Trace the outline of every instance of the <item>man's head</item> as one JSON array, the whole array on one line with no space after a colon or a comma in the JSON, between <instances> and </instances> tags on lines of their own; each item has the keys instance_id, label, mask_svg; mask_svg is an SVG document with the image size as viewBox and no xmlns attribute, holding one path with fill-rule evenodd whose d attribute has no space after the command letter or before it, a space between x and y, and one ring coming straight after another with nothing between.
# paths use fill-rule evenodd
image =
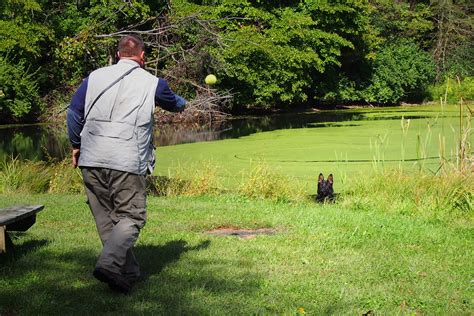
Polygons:
<instances>
[{"instance_id":1,"label":"man's head","mask_svg":"<svg viewBox=\"0 0 474 316\"><path fill-rule=\"evenodd\" d=\"M139 37L135 35L125 35L120 41L118 45L118 55L119 59L130 59L136 61L143 67L144 65L144 44L143 40Z\"/></svg>"}]
</instances>

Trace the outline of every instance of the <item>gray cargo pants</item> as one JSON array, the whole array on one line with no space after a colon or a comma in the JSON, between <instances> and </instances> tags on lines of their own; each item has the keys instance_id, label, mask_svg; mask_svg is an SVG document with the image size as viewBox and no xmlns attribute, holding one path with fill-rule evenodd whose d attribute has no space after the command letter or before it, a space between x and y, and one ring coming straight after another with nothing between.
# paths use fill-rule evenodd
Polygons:
<instances>
[{"instance_id":1,"label":"gray cargo pants","mask_svg":"<svg viewBox=\"0 0 474 316\"><path fill-rule=\"evenodd\" d=\"M132 281L140 276L140 271L138 263L132 251L134 245L138 237L140 229L146 224L146 201L145 176L109 169L84 167L81 168L89 206L95 219L97 229L103 245L103 249L96 264L96 268L102 268L112 272L121 274Z\"/></svg>"}]
</instances>

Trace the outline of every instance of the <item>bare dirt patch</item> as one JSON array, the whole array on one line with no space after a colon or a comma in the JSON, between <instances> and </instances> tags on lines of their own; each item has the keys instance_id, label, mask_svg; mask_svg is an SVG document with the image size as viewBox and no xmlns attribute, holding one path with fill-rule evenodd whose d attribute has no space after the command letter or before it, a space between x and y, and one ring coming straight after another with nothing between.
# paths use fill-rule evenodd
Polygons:
<instances>
[{"instance_id":1,"label":"bare dirt patch","mask_svg":"<svg viewBox=\"0 0 474 316\"><path fill-rule=\"evenodd\" d=\"M258 235L273 235L278 232L274 229L270 228L248 229L242 229L231 227L220 227L215 229L207 231L204 233L211 235L224 237L225 236L233 236L248 239L256 237Z\"/></svg>"}]
</instances>

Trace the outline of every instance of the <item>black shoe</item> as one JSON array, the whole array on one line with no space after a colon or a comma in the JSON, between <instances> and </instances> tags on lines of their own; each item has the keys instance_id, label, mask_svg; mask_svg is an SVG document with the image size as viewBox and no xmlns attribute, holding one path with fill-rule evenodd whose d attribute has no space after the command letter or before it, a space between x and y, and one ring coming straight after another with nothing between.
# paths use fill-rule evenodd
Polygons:
<instances>
[{"instance_id":1,"label":"black shoe","mask_svg":"<svg viewBox=\"0 0 474 316\"><path fill-rule=\"evenodd\" d=\"M118 292L125 294L129 293L131 289L131 285L129 281L121 275L107 270L102 268L96 268L93 272L93 276L100 281L108 284L111 289Z\"/></svg>"}]
</instances>

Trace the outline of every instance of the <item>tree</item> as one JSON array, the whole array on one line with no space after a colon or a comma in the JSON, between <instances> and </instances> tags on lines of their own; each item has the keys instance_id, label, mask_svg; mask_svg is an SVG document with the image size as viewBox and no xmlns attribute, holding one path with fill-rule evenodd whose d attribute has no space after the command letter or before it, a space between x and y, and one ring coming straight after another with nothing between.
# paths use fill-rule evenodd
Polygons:
<instances>
[{"instance_id":1,"label":"tree","mask_svg":"<svg viewBox=\"0 0 474 316\"><path fill-rule=\"evenodd\" d=\"M383 104L390 103L397 103L400 101L422 101L423 97L428 85L434 77L434 63L429 53L423 51L413 41L405 40L399 40L395 42L386 44L378 53L374 61L372 78L370 80L370 84L362 91L362 95L366 101Z\"/></svg>"},{"instance_id":2,"label":"tree","mask_svg":"<svg viewBox=\"0 0 474 316\"><path fill-rule=\"evenodd\" d=\"M437 77L437 81L442 81L444 75L453 76L453 75L470 76L474 76L474 20L473 16L474 8L472 1L433 0L433 9L435 13L434 19L437 26L437 30L435 38L435 42L432 49L433 56L436 62Z\"/></svg>"},{"instance_id":3,"label":"tree","mask_svg":"<svg viewBox=\"0 0 474 316\"><path fill-rule=\"evenodd\" d=\"M209 50L212 57L221 68L216 69L221 79L219 87L239 92L236 100L237 108L252 106L267 108L311 101L315 88L315 76L322 74L332 67L339 67L341 63L342 50L355 48L349 39L356 34L360 33L367 7L357 1L350 1L346 4L324 3L317 1L239 1L227 0L215 2L211 5L205 5L206 2L193 3L182 0L175 4L176 14L183 16L189 14L189 8L192 6L194 14L200 14L203 18L212 22L221 39L220 45L215 45Z\"/></svg>"},{"instance_id":4,"label":"tree","mask_svg":"<svg viewBox=\"0 0 474 316\"><path fill-rule=\"evenodd\" d=\"M0 112L3 121L16 121L25 119L33 114L38 114L42 108L42 103L39 97L39 83L44 78L39 70L42 62L47 54L45 47L52 37L52 32L44 25L40 23L43 12L39 3L34 0L4 0L0 5L0 36L2 40L0 44Z\"/></svg>"},{"instance_id":5,"label":"tree","mask_svg":"<svg viewBox=\"0 0 474 316\"><path fill-rule=\"evenodd\" d=\"M53 26L57 40L57 44L54 48L54 65L57 79L67 84L74 84L78 82L92 70L111 63L115 59L116 41L112 34L117 34L128 29L138 30L141 25L146 24L152 13L150 6L145 1L139 0L135 1L111 0L105 6L102 1L91 0L89 1L82 1L78 4L74 2L63 2L53 3L50 11L55 13L51 18L50 22Z\"/></svg>"}]
</instances>

